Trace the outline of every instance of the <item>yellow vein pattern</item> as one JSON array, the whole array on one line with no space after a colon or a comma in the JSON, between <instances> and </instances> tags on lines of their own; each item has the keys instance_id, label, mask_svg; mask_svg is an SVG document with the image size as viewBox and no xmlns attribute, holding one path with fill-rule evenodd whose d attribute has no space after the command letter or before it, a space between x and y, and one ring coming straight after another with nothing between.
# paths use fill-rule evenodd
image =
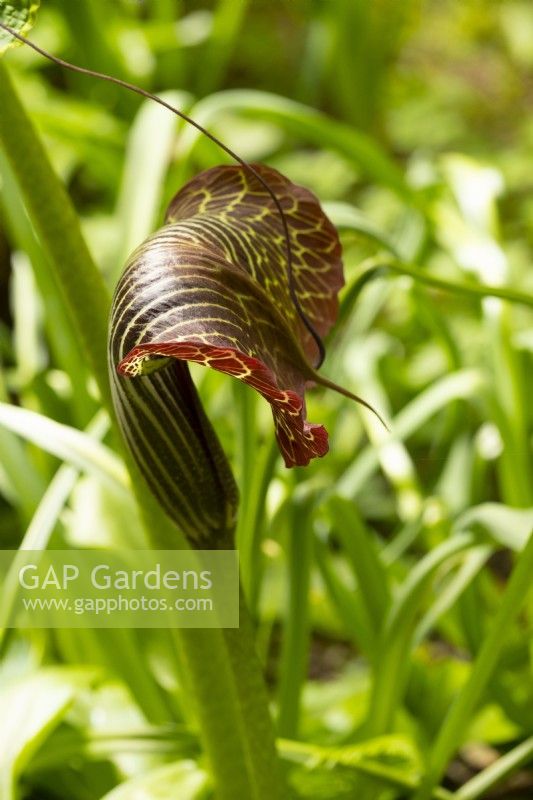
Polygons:
<instances>
[{"instance_id":1,"label":"yellow vein pattern","mask_svg":"<svg viewBox=\"0 0 533 800\"><path fill-rule=\"evenodd\" d=\"M294 309L289 290L284 242L278 214L267 192L240 166L214 168L196 177L179 192L169 206L165 225L133 253L115 291L110 328L110 369L117 412L125 438L156 497L196 546L212 546L213 540L222 541L233 523L237 502L236 489L220 445L201 408L185 362L195 361L231 375L255 388L272 406L278 443L287 466L303 465L328 451L326 429L306 421L304 395L306 382L317 378L310 364L316 357L316 345ZM328 332L337 311L337 289L343 284L338 236L309 191L295 186L274 170L255 165L277 194L287 217L294 257L294 287L304 311L320 334Z\"/></svg>"},{"instance_id":2,"label":"yellow vein pattern","mask_svg":"<svg viewBox=\"0 0 533 800\"><path fill-rule=\"evenodd\" d=\"M207 170L189 182L175 197L167 210L166 222L180 222L184 237L189 233L195 241L222 249L228 261L242 266L267 292L296 333L310 361L314 364L316 357L316 344L298 317L289 293L286 264L286 252L282 226L271 197L249 172L236 165ZM327 334L338 313L337 293L343 284L341 248L336 230L322 210L316 197L308 190L294 184L274 169L254 163L253 168L268 182L278 198L288 222L291 241L295 290L304 313L321 336Z\"/></svg>"}]
</instances>

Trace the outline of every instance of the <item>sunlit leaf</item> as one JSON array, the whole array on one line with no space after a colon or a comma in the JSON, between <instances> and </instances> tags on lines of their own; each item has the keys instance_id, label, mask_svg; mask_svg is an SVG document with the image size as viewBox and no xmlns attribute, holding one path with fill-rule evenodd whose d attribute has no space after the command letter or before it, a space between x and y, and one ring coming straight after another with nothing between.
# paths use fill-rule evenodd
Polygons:
<instances>
[{"instance_id":1,"label":"sunlit leaf","mask_svg":"<svg viewBox=\"0 0 533 800\"><path fill-rule=\"evenodd\" d=\"M191 110L191 117L209 128L220 115L241 111L247 118L260 119L273 123L292 135L340 153L379 184L386 185L405 199L412 199L411 191L398 167L382 149L375 138L369 137L359 129L333 119L306 105L272 93L248 89L224 90L201 99ZM188 127L183 134L183 145L186 155L188 148L193 148L199 137L196 130Z\"/></svg>"},{"instance_id":2,"label":"sunlit leaf","mask_svg":"<svg viewBox=\"0 0 533 800\"><path fill-rule=\"evenodd\" d=\"M498 503L486 503L471 507L458 517L454 524L455 530L466 530L480 528L487 533L490 538L499 544L514 550L520 551L525 547L533 526L533 508L523 509L517 509Z\"/></svg>"},{"instance_id":3,"label":"sunlit leaf","mask_svg":"<svg viewBox=\"0 0 533 800\"><path fill-rule=\"evenodd\" d=\"M22 35L24 35L30 30L34 23L36 13L40 5L40 0L0 0L0 21ZM6 31L0 30L0 54L4 52L17 43Z\"/></svg>"},{"instance_id":4,"label":"sunlit leaf","mask_svg":"<svg viewBox=\"0 0 533 800\"><path fill-rule=\"evenodd\" d=\"M120 785L110 793L106 794L102 800L173 800L178 797L182 800L198 800L207 796L208 775L194 762L187 759L149 772Z\"/></svg>"},{"instance_id":5,"label":"sunlit leaf","mask_svg":"<svg viewBox=\"0 0 533 800\"><path fill-rule=\"evenodd\" d=\"M42 670L25 678L6 683L2 688L0 695L0 754L1 796L7 800L11 800L15 795L15 782L34 754L59 723L67 711L77 692L88 687L95 677L94 670L82 668L51 668Z\"/></svg>"},{"instance_id":6,"label":"sunlit leaf","mask_svg":"<svg viewBox=\"0 0 533 800\"><path fill-rule=\"evenodd\" d=\"M311 771L326 770L331 773L341 776L351 772L355 775L359 773L374 777L380 783L407 788L416 787L419 771L419 756L414 746L404 736L381 736L358 744L341 747L324 747L319 745L285 740L278 742L281 756L288 761L302 765Z\"/></svg>"},{"instance_id":7,"label":"sunlit leaf","mask_svg":"<svg viewBox=\"0 0 533 800\"><path fill-rule=\"evenodd\" d=\"M0 425L32 442L46 451L82 470L93 472L106 480L110 480L123 490L128 484L125 468L122 463L111 450L85 433L55 421L35 412L0 402Z\"/></svg>"}]
</instances>

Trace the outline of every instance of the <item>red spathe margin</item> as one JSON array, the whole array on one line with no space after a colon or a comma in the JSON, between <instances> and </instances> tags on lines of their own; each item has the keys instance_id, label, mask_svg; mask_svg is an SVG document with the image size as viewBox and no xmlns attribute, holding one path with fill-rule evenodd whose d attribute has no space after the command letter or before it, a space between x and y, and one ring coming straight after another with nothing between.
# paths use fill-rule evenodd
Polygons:
<instances>
[{"instance_id":1,"label":"red spathe margin","mask_svg":"<svg viewBox=\"0 0 533 800\"><path fill-rule=\"evenodd\" d=\"M119 374L132 378L143 373L143 364L155 356L167 357L196 362L240 379L258 391L271 405L275 423L277 441L287 467L307 466L312 458L324 456L328 451L328 434L323 426L306 422L303 396L292 390L283 390L277 386L274 374L263 362L236 349L228 347L219 347L193 342L142 344L132 349L117 367Z\"/></svg>"}]
</instances>

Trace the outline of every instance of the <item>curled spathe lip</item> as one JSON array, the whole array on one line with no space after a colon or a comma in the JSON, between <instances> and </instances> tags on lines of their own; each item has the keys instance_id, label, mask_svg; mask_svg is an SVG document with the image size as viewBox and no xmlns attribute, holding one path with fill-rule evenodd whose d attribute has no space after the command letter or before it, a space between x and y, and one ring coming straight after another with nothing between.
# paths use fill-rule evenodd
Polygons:
<instances>
[{"instance_id":1,"label":"curled spathe lip","mask_svg":"<svg viewBox=\"0 0 533 800\"><path fill-rule=\"evenodd\" d=\"M308 381L322 382L311 366L317 355L316 344L294 309L287 272L285 243L279 214L266 191L240 166L223 166L204 171L185 186L172 201L166 214L166 224L133 254L115 295L112 329L119 330L115 355L119 373L129 377L152 372L172 358L200 363L242 380L260 393L272 406L278 443L286 466L301 466L328 451L327 434L323 427L305 420L305 386ZM321 336L328 332L336 317L338 308L337 293L343 282L340 244L337 233L311 192L294 184L269 166L253 165L277 194L288 224L293 258L294 290L303 311Z\"/></svg>"},{"instance_id":2,"label":"curled spathe lip","mask_svg":"<svg viewBox=\"0 0 533 800\"><path fill-rule=\"evenodd\" d=\"M157 499L197 548L230 541L237 508L237 491L229 464L200 402L187 367L189 361L203 364L243 381L268 401L273 413L277 441L287 467L303 466L328 452L328 434L323 426L306 420L305 391L312 384L327 386L367 406L365 401L329 381L312 366L321 359L320 338L328 332L337 317L337 293L343 282L339 236L311 192L294 184L268 166L253 166L273 190L285 217L292 255L292 269L288 268L283 220L271 196L250 171L240 166L222 166L203 172L183 187L170 204L164 225L132 254L117 287L113 301L109 346L110 371L117 417L128 446Z\"/></svg>"}]
</instances>

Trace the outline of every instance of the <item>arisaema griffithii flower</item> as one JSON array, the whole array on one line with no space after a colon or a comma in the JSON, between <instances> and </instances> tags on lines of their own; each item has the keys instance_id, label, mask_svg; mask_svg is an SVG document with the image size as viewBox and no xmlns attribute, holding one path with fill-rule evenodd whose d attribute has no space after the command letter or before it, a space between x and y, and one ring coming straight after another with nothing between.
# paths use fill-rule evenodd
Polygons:
<instances>
[{"instance_id":1,"label":"arisaema griffithii flower","mask_svg":"<svg viewBox=\"0 0 533 800\"><path fill-rule=\"evenodd\" d=\"M61 67L113 83L155 101L191 124L238 162L237 166L216 167L195 177L176 195L168 208L164 226L132 254L115 292L109 334L109 365L116 415L129 449L158 500L195 546L225 545L231 538L237 506L237 491L229 465L197 395L185 362L195 361L240 379L258 391L271 404L279 447L287 467L307 465L311 459L328 451L328 435L323 426L306 421L305 387L314 382L334 389L369 407L365 401L332 383L312 367L323 360L322 337L329 331L337 315L337 293L343 283L341 251L338 235L313 194L266 166L248 164L199 124L161 98L123 80L64 61L25 38L16 19L12 26L0 20L0 28Z\"/></svg>"},{"instance_id":2,"label":"arisaema griffithii flower","mask_svg":"<svg viewBox=\"0 0 533 800\"><path fill-rule=\"evenodd\" d=\"M215 167L198 175L180 190L169 205L164 226L132 254L115 292L111 322L110 363L119 420L128 443L158 499L182 527L196 530L206 531L227 527L236 505L233 480L223 454L199 403L185 361L197 362L240 379L261 394L271 404L278 444L287 467L307 465L311 459L328 451L328 434L322 425L306 421L305 388L311 382L337 388L313 368L320 354L312 330L324 337L335 320L338 307L337 294L343 283L341 248L337 233L312 193L288 180L274 169L256 164L254 168L273 190L283 210L290 237L293 274L288 273L283 221L270 195L250 171L239 165Z\"/></svg>"}]
</instances>

